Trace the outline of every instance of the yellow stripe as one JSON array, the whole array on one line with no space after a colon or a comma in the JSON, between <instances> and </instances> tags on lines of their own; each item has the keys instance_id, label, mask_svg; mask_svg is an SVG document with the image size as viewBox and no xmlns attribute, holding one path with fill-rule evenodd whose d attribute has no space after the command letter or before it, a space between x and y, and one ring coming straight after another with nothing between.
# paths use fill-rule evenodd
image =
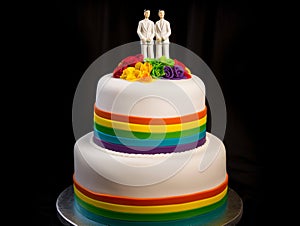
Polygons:
<instances>
[{"instance_id":1,"label":"yellow stripe","mask_svg":"<svg viewBox=\"0 0 300 226\"><path fill-rule=\"evenodd\" d=\"M99 208L100 208L117 212L132 213L146 213L150 214L159 213L167 213L183 211L190 210L210 205L215 203L222 199L226 194L227 192L228 187L225 188L222 192L215 196L205 199L190 202L186 203L166 205L144 206L140 206L124 205L109 203L97 200L92 199L88 197L83 194L74 186L74 191L77 196L82 200L87 203Z\"/></svg>"},{"instance_id":2,"label":"yellow stripe","mask_svg":"<svg viewBox=\"0 0 300 226\"><path fill-rule=\"evenodd\" d=\"M194 128L199 127L205 124L206 122L207 117L206 115L202 118L198 120L193 121L180 124L160 125L145 125L139 124L129 123L118 121L111 120L100 117L94 113L94 120L97 124L108 127L118 129L130 131L143 132L157 133L168 132L172 132L185 130Z\"/></svg>"}]
</instances>

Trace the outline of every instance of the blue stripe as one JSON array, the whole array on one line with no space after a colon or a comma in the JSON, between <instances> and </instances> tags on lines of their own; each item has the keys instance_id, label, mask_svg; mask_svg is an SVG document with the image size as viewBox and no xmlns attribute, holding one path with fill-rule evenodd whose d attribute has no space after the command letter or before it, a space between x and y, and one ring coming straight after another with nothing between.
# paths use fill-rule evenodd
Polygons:
<instances>
[{"instance_id":1,"label":"blue stripe","mask_svg":"<svg viewBox=\"0 0 300 226\"><path fill-rule=\"evenodd\" d=\"M189 136L178 138L158 139L140 139L136 138L136 139L132 138L118 137L103 133L95 129L94 132L95 137L109 143L118 144L129 146L151 147L164 146L172 146L176 145L185 144L196 142L204 137L206 133L206 130L191 136Z\"/></svg>"}]
</instances>

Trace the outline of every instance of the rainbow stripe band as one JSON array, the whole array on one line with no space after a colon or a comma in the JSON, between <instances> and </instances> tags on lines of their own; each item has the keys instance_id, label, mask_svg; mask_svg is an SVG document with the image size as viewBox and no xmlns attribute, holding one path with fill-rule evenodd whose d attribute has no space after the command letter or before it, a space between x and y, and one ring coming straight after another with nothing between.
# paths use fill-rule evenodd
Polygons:
<instances>
[{"instance_id":1,"label":"rainbow stripe band","mask_svg":"<svg viewBox=\"0 0 300 226\"><path fill-rule=\"evenodd\" d=\"M227 187L219 194L212 197L200 200L190 202L186 203L175 204L165 205L145 206L127 205L123 205L106 202L95 200L88 197L83 194L74 187L74 192L77 198L86 203L96 208L103 209L115 212L125 213L140 214L163 214L176 212L187 211L211 205L218 202L226 195L227 191Z\"/></svg>"},{"instance_id":2,"label":"rainbow stripe band","mask_svg":"<svg viewBox=\"0 0 300 226\"><path fill-rule=\"evenodd\" d=\"M207 108L201 111L196 113L179 117L163 118L151 118L134 116L130 116L112 113L102 110L94 106L94 132L93 141L99 146L114 151L135 154L154 154L163 153L180 152L193 149L204 144L206 140L206 119Z\"/></svg>"},{"instance_id":3,"label":"rainbow stripe band","mask_svg":"<svg viewBox=\"0 0 300 226\"><path fill-rule=\"evenodd\" d=\"M226 174L225 180L217 186L211 189L206 190L206 191L183 195L165 197L157 198L139 198L133 197L119 196L107 194L97 193L90 190L86 188L79 184L75 178L75 175L73 175L73 180L75 189L79 191L86 196L92 199L100 201L106 202L123 205L151 206L152 205L164 205L177 204L195 201L212 197L224 191L228 184L228 175Z\"/></svg>"},{"instance_id":4,"label":"rainbow stripe band","mask_svg":"<svg viewBox=\"0 0 300 226\"><path fill-rule=\"evenodd\" d=\"M137 198L114 196L103 194L98 194L85 189L74 180L74 194L76 205L79 211L89 218L99 221L107 220L111 219L112 220L131 221L135 222L139 221L144 222L153 222L168 221L181 220L209 213L216 210L225 204L227 199L227 193L228 185L227 187L228 178L226 177L225 181L220 185L212 189L205 191L193 194L178 196L159 198Z\"/></svg>"}]
</instances>

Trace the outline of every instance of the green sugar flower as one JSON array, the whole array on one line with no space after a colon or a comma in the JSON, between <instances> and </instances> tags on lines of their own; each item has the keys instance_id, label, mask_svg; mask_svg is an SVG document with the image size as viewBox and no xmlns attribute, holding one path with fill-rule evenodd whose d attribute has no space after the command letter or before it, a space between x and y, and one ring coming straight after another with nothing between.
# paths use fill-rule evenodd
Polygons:
<instances>
[{"instance_id":1,"label":"green sugar flower","mask_svg":"<svg viewBox=\"0 0 300 226\"><path fill-rule=\"evenodd\" d=\"M173 59L167 58L164 56L161 57L157 59L151 58L145 58L144 60L145 62L149 62L152 66L152 70L151 73L150 73L153 78L159 78L165 75L164 67L166 66L173 67L175 63Z\"/></svg>"}]
</instances>

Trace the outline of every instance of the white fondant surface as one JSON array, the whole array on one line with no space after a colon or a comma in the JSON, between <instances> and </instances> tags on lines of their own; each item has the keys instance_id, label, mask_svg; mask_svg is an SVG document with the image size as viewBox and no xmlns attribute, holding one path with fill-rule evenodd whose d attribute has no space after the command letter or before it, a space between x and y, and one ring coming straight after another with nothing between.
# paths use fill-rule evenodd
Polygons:
<instances>
[{"instance_id":1,"label":"white fondant surface","mask_svg":"<svg viewBox=\"0 0 300 226\"><path fill-rule=\"evenodd\" d=\"M97 86L96 97L96 106L101 109L109 112L127 115L156 118L157 117L176 117L202 111L205 107L205 86L203 82L199 77L192 75L191 79L174 80L158 79L154 80L151 82L133 82L122 79L112 77L112 74L107 74L99 79Z\"/></svg>"},{"instance_id":2,"label":"white fondant surface","mask_svg":"<svg viewBox=\"0 0 300 226\"><path fill-rule=\"evenodd\" d=\"M225 148L223 142L215 136L209 133L206 134L207 140L204 145L195 149L189 151L178 153L149 155L137 154L127 154L115 152L102 148L94 144L92 140L93 132L90 132L77 141L74 148L74 154L75 178L82 186L95 192L120 196L143 197L162 197L189 194L206 190L214 187L224 182L226 175L226 157Z\"/></svg>"}]
</instances>

